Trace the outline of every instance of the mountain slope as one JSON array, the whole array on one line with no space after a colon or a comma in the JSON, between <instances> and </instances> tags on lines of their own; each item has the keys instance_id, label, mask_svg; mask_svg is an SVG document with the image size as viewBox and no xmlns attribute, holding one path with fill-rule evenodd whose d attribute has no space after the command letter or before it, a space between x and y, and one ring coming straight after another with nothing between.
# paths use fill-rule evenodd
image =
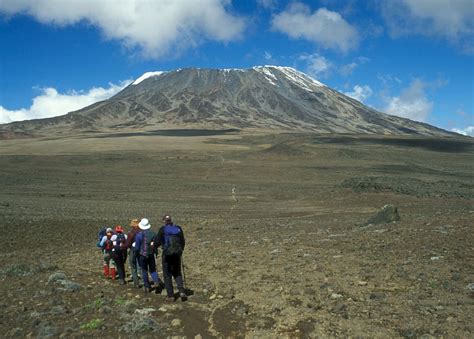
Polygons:
<instances>
[{"instance_id":1,"label":"mountain slope","mask_svg":"<svg viewBox=\"0 0 474 339\"><path fill-rule=\"evenodd\" d=\"M147 72L114 97L60 117L13 123L0 128L11 133L28 133L39 134L89 130L100 131L135 128L145 129L158 128L255 128L310 131L326 133L399 134L450 135L452 134L429 125L377 112L355 100L340 93L290 67L265 66L246 69L185 69L166 72Z\"/></svg>"}]
</instances>

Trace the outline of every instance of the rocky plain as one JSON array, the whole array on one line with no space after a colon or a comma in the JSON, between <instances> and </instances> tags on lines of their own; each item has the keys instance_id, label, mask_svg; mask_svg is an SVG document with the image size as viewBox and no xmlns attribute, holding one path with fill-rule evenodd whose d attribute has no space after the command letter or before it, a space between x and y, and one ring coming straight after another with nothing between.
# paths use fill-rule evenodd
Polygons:
<instances>
[{"instance_id":1,"label":"rocky plain","mask_svg":"<svg viewBox=\"0 0 474 339\"><path fill-rule=\"evenodd\" d=\"M473 337L474 273L473 267L474 241L474 145L473 138L401 136L318 135L306 133L264 133L260 131L197 131L175 130L164 134L151 132L107 134L89 133L74 136L0 140L0 225L4 243L0 250L0 337L75 337L276 338L349 337L464 338ZM95 245L100 227L120 224L127 228L131 218L147 217L157 231L163 214L170 214L186 233L187 245L183 260L189 299L185 302L165 303L165 295L145 294L130 283L125 286L103 278L101 254Z\"/></svg>"}]
</instances>

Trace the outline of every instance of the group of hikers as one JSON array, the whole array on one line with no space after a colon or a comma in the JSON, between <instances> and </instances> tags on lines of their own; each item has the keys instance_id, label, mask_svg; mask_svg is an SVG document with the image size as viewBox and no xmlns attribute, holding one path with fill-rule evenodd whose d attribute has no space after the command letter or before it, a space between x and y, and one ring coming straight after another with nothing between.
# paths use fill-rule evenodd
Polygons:
<instances>
[{"instance_id":1,"label":"group of hikers","mask_svg":"<svg viewBox=\"0 0 474 339\"><path fill-rule=\"evenodd\" d=\"M133 283L136 288L140 288L139 278L143 280L143 286L145 293L152 292L151 283L148 275L150 275L154 284L155 293L160 294L165 288L168 300L175 300L172 277L174 278L179 292L179 297L183 302L188 298L184 287L183 272L181 268L182 262L182 255L185 245L185 240L182 228L174 223L169 215L164 215L163 220L164 224L157 233L152 230L148 219L133 219L130 224L131 228L126 235L121 225L117 225L113 228L105 228L99 232L99 238L97 246L101 248L103 255L103 273L106 278L116 280L117 274L119 284L126 285L126 279L125 264L128 258ZM162 250L162 267L164 283L160 278L157 272L155 259L161 246Z\"/></svg>"}]
</instances>

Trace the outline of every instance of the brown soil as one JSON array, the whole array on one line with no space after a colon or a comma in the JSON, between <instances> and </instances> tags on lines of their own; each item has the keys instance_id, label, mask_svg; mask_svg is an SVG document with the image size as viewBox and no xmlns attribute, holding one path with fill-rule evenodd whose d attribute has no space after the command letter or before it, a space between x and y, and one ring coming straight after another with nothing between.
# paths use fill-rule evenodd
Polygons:
<instances>
[{"instance_id":1,"label":"brown soil","mask_svg":"<svg viewBox=\"0 0 474 339\"><path fill-rule=\"evenodd\" d=\"M220 337L326 337L336 336L397 337L473 337L473 287L473 142L469 139L442 139L292 135L244 135L177 138L157 135L98 138L0 140L0 225L4 240L0 255L0 325L2 336L126 337L136 335L147 337L187 336ZM156 230L164 213L170 213L185 232L187 244L184 260L187 286L193 293L186 302L165 303L165 295L146 294L130 285L122 286L101 277L101 256L95 245L97 232L103 225L128 224L131 218L148 217ZM396 223L364 226L367 220L386 204L395 204L402 219Z\"/></svg>"}]
</instances>

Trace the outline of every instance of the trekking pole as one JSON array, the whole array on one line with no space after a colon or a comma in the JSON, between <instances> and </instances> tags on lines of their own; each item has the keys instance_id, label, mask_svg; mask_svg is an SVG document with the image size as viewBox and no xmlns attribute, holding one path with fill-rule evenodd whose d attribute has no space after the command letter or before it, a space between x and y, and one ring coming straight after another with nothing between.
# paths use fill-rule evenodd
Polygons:
<instances>
[{"instance_id":1,"label":"trekking pole","mask_svg":"<svg viewBox=\"0 0 474 339\"><path fill-rule=\"evenodd\" d=\"M186 290L186 279L185 270L184 261L183 259L184 255L182 255L181 258L182 273L183 277L183 286Z\"/></svg>"}]
</instances>

